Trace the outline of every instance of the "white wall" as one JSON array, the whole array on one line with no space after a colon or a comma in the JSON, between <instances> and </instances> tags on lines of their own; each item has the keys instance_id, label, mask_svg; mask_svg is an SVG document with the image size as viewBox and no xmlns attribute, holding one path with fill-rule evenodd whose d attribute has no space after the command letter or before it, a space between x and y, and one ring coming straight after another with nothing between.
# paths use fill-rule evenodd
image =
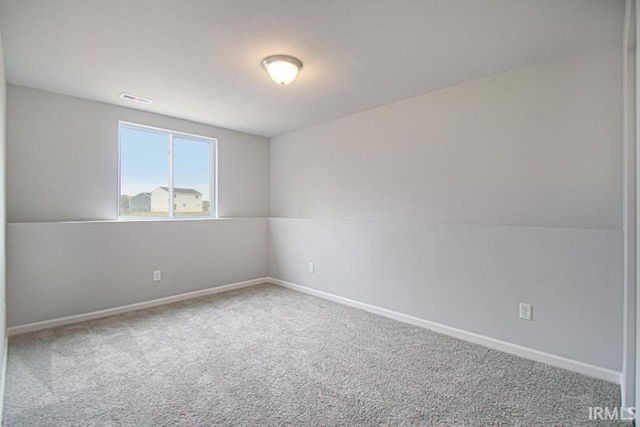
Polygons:
<instances>
[{"instance_id":1,"label":"white wall","mask_svg":"<svg viewBox=\"0 0 640 427\"><path fill-rule=\"evenodd\" d=\"M7 293L9 327L17 325L99 310L267 276L267 229L269 174L269 141L264 138L131 109L9 85L7 103L8 216ZM221 217L235 218L152 222L148 221L116 222L118 203L117 120L121 120L218 138L219 213ZM162 269L163 281L155 284L151 280L154 269Z\"/></svg>"},{"instance_id":2,"label":"white wall","mask_svg":"<svg viewBox=\"0 0 640 427\"><path fill-rule=\"evenodd\" d=\"M620 371L622 338L622 75L620 46L611 47L525 67L274 138L271 142L271 211L270 230L270 276L597 366ZM517 319L518 301L534 304L534 322ZM316 262L316 273L306 273L307 261Z\"/></svg>"}]
</instances>

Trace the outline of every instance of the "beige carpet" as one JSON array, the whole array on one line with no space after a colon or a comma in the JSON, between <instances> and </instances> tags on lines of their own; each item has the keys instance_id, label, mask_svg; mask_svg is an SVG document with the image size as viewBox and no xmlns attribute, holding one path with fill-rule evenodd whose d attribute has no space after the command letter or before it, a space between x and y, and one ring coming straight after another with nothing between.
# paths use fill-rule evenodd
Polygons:
<instances>
[{"instance_id":1,"label":"beige carpet","mask_svg":"<svg viewBox=\"0 0 640 427\"><path fill-rule=\"evenodd\" d=\"M615 385L520 358L273 285L259 286L70 326L14 337L10 339L4 426L194 426L345 425L502 426L615 426L615 422L588 421L589 406L619 407L619 390Z\"/></svg>"}]
</instances>

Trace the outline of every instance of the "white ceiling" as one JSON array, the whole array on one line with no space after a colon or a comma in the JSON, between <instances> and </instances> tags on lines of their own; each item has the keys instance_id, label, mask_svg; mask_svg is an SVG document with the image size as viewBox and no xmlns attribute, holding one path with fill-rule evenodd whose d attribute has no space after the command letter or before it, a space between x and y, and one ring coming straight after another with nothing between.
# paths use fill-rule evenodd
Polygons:
<instances>
[{"instance_id":1,"label":"white ceiling","mask_svg":"<svg viewBox=\"0 0 640 427\"><path fill-rule=\"evenodd\" d=\"M266 136L272 136L436 90L497 72L607 44L621 42L624 0L143 0L0 0L0 23L7 78L10 83L146 110ZM305 65L297 80L287 87L277 87L261 67L261 59L274 53L297 56ZM149 105L134 104L117 98L122 91L155 100Z\"/></svg>"}]
</instances>

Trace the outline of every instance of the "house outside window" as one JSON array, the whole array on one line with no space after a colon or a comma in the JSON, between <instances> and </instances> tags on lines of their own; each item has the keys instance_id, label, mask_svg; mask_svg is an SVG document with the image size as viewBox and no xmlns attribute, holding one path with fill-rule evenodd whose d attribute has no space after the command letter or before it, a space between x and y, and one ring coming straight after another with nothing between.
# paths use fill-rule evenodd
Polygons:
<instances>
[{"instance_id":1,"label":"house outside window","mask_svg":"<svg viewBox=\"0 0 640 427\"><path fill-rule=\"evenodd\" d=\"M119 121L119 218L136 217L162 217L167 218L216 217L217 207L215 190L217 143L216 139Z\"/></svg>"}]
</instances>

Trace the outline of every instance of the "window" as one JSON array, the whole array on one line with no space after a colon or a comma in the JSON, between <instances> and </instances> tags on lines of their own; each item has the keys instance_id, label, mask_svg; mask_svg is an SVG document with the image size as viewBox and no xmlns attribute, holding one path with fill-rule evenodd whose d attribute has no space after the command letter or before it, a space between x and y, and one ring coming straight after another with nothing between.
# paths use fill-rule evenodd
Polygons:
<instances>
[{"instance_id":1,"label":"window","mask_svg":"<svg viewBox=\"0 0 640 427\"><path fill-rule=\"evenodd\" d=\"M216 216L216 164L217 140L209 138L124 122L119 122L119 217L162 217L179 218Z\"/></svg>"}]
</instances>

